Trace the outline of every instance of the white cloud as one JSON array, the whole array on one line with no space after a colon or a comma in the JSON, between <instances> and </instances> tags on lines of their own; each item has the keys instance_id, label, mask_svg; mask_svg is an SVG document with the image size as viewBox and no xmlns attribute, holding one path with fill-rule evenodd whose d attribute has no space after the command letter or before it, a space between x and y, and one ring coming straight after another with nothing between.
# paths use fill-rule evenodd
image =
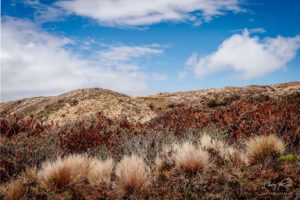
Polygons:
<instances>
[{"instance_id":1,"label":"white cloud","mask_svg":"<svg viewBox=\"0 0 300 200\"><path fill-rule=\"evenodd\" d=\"M267 31L263 28L259 27L260 28L255 28L249 29L249 32L252 33L264 33Z\"/></svg>"},{"instance_id":2,"label":"white cloud","mask_svg":"<svg viewBox=\"0 0 300 200\"><path fill-rule=\"evenodd\" d=\"M247 29L246 28L242 34L234 34L229 38L222 42L222 44L218 47L217 51L205 56L200 57L194 54L187 60L187 65L191 67L195 73L200 78L208 74L227 70L231 70L237 73L238 77L242 79L253 79L284 68L286 64L294 58L300 46L300 35L293 37L283 37L279 36L275 38L265 38L261 40L257 37L251 37Z\"/></svg>"},{"instance_id":3,"label":"white cloud","mask_svg":"<svg viewBox=\"0 0 300 200\"><path fill-rule=\"evenodd\" d=\"M203 20L208 21L214 17L226 14L226 12L238 12L242 10L240 7L240 0L184 0L180 1L170 0L105 0L91 1L81 0L67 1L59 1L56 5L61 7L64 9L77 15L93 18L103 25L118 26L140 26L153 24L165 21L190 21L196 24L200 24Z\"/></svg>"},{"instance_id":4,"label":"white cloud","mask_svg":"<svg viewBox=\"0 0 300 200\"><path fill-rule=\"evenodd\" d=\"M43 23L49 21L53 21L62 20L66 15L71 14L66 10L64 10L55 4L50 5L41 3L39 0L23 0L23 3L28 6L32 7L35 11L34 16L35 21L39 23Z\"/></svg>"},{"instance_id":5,"label":"white cloud","mask_svg":"<svg viewBox=\"0 0 300 200\"><path fill-rule=\"evenodd\" d=\"M111 89L133 95L149 93L149 88L146 81L148 77L131 58L142 58L146 56L159 54L164 51L158 46L153 47L151 46L133 47L123 46L111 47L106 50L101 52L93 59L82 58L75 53L64 47L72 42L70 39L52 35L40 29L30 21L21 20L10 18L4 18L2 22L1 38L2 42L1 53L1 94L2 100L6 100L39 95L52 95L72 90L77 88L92 87L102 87ZM116 66L124 64L136 66L134 70L127 69L125 70L120 69ZM106 63L101 63L104 59Z\"/></svg>"},{"instance_id":6,"label":"white cloud","mask_svg":"<svg viewBox=\"0 0 300 200\"><path fill-rule=\"evenodd\" d=\"M134 60L141 57L147 57L155 55L158 55L163 53L163 49L164 47L159 45L137 46L135 46L113 45L115 46L108 46L108 48L96 54L97 58L104 65L116 68L120 70L136 70L140 69L138 63L134 63L133 60Z\"/></svg>"},{"instance_id":7,"label":"white cloud","mask_svg":"<svg viewBox=\"0 0 300 200\"><path fill-rule=\"evenodd\" d=\"M119 61L128 61L132 58L136 58L142 56L151 55L160 54L164 51L159 47L144 46L135 46L131 47L127 46L118 45L116 46L111 46L106 50L100 53L100 57L104 59Z\"/></svg>"},{"instance_id":8,"label":"white cloud","mask_svg":"<svg viewBox=\"0 0 300 200\"><path fill-rule=\"evenodd\" d=\"M266 30L265 29L261 27L259 27L255 28L247 29L247 30L250 34L255 33L259 34L264 33L266 33ZM231 31L231 32L237 33L241 33L245 31L245 29L236 29Z\"/></svg>"}]
</instances>

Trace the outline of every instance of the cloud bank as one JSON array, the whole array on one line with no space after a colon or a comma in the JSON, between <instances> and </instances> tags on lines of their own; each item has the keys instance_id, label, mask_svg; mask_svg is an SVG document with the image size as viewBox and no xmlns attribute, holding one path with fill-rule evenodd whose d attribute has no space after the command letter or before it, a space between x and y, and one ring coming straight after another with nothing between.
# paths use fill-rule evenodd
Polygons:
<instances>
[{"instance_id":1,"label":"cloud bank","mask_svg":"<svg viewBox=\"0 0 300 200\"><path fill-rule=\"evenodd\" d=\"M163 48L158 45L140 46L124 46L126 45L111 46L99 52L91 59L83 58L65 47L73 42L69 38L54 36L44 31L29 21L11 18L2 19L2 33L1 38L2 42L1 55L1 94L2 100L6 100L39 95L53 95L79 88L92 87L102 87L134 95L140 95L149 92L149 88L146 80L147 76L140 68L140 66L134 60L163 53Z\"/></svg>"},{"instance_id":2,"label":"cloud bank","mask_svg":"<svg viewBox=\"0 0 300 200\"><path fill-rule=\"evenodd\" d=\"M287 63L291 61L295 57L300 45L300 35L293 37L283 37L279 36L275 38L270 38L268 37L261 40L257 37L251 37L248 30L246 29L240 34L235 34L223 41L216 51L208 55L200 57L195 53L187 60L186 64L191 67L196 76L200 78L206 75L228 70L233 71L238 78L246 80L257 78L278 70L283 69Z\"/></svg>"},{"instance_id":3,"label":"cloud bank","mask_svg":"<svg viewBox=\"0 0 300 200\"><path fill-rule=\"evenodd\" d=\"M189 21L199 25L203 21L208 21L217 16L225 15L228 12L238 12L242 10L240 7L240 0L184 0L180 1L168 0L111 0L91 1L81 0L67 1L59 1L56 5L71 13L81 16L88 17L97 20L101 25L118 26L140 26L149 25L166 21L171 21L175 22L184 21Z\"/></svg>"},{"instance_id":4,"label":"cloud bank","mask_svg":"<svg viewBox=\"0 0 300 200\"><path fill-rule=\"evenodd\" d=\"M147 57L162 54L164 50L163 49L164 47L160 45L137 46L135 46L113 45L115 46L108 46L108 48L104 50L97 53L96 55L99 62L105 65L105 66L109 66L116 69L125 71L132 70L137 70L140 68L138 63L133 62L133 61L142 57L146 58Z\"/></svg>"}]
</instances>

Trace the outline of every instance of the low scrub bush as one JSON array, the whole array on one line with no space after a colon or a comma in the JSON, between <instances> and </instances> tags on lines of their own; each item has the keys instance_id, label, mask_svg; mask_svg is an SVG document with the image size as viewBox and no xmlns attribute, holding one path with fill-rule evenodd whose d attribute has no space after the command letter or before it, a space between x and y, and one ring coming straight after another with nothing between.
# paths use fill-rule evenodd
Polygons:
<instances>
[{"instance_id":1,"label":"low scrub bush","mask_svg":"<svg viewBox=\"0 0 300 200\"><path fill-rule=\"evenodd\" d=\"M99 133L100 132L102 127L98 128L97 126L96 128L92 127L87 128L83 123L79 123L79 124L73 127L72 131L65 133L60 136L60 141L62 149L63 149L71 153L79 153L87 151L87 150L98 146L102 144L103 144L103 137L100 136Z\"/></svg>"},{"instance_id":2,"label":"low scrub bush","mask_svg":"<svg viewBox=\"0 0 300 200\"><path fill-rule=\"evenodd\" d=\"M36 134L40 134L47 130L51 129L50 125L44 125L43 122L36 119L32 116L28 117L25 117L21 115L13 115L8 117L0 119L0 135L7 136L5 137L10 138L20 133L25 132L31 134L31 135Z\"/></svg>"},{"instance_id":3,"label":"low scrub bush","mask_svg":"<svg viewBox=\"0 0 300 200\"><path fill-rule=\"evenodd\" d=\"M12 179L16 178L20 173L24 172L26 168L33 166L38 166L46 160L56 159L58 157L63 154L59 144L59 139L54 135L50 134L46 135L34 136L30 136L26 133L19 133L17 138L6 140L0 142L0 184Z\"/></svg>"}]
</instances>

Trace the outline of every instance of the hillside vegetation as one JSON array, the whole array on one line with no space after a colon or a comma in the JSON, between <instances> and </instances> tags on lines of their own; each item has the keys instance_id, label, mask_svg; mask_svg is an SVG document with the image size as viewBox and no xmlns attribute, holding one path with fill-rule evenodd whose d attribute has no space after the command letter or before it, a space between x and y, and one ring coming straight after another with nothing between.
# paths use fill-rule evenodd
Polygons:
<instances>
[{"instance_id":1,"label":"hillside vegetation","mask_svg":"<svg viewBox=\"0 0 300 200\"><path fill-rule=\"evenodd\" d=\"M264 86L233 87L185 92L165 93L141 97L133 97L103 89L82 89L51 97L36 97L1 103L0 164L0 198L11 199L225 199L266 199L270 198L281 199L295 199L300 197L300 82L288 83Z\"/></svg>"}]
</instances>

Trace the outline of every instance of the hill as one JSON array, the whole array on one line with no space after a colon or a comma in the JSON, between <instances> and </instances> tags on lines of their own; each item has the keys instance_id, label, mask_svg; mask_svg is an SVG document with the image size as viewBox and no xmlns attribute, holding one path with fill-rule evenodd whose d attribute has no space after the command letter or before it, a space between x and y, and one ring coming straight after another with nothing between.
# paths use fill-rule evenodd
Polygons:
<instances>
[{"instance_id":1,"label":"hill","mask_svg":"<svg viewBox=\"0 0 300 200\"><path fill-rule=\"evenodd\" d=\"M100 198L113 199L117 198L140 199L195 199L204 198L219 199L224 197L232 199L255 198L260 194L264 198L295 198L300 192L299 159L300 139L300 82L270 85L256 85L244 87L229 87L185 92L163 93L147 96L133 97L108 90L96 88L75 90L58 96L29 98L1 103L0 168L1 191L9 191L9 183L13 180L27 180L26 172L33 166L37 166L36 177L40 176L44 161L75 154L107 158L111 157L117 162L121 161L124 155L135 154L142 158L140 166L148 166L152 178L146 192L132 192L131 190L120 196L116 189L120 179L113 175L107 187L84 186L85 182L58 189L42 184L39 178L21 184L26 190L26 198L35 199L39 196L44 199L79 199L95 199ZM208 152L210 165L205 172L193 173L185 173L178 165L176 155L180 153L176 145L182 148L190 148L184 158L190 158L197 145ZM252 164L249 143L253 137L270 135L278 139L277 143L263 144L272 150L282 142L284 146L274 154L267 154ZM265 183L276 184L290 177L293 183L289 190L278 191L266 188ZM208 135L214 139L208 140L212 149L205 147L203 136ZM160 169L157 158L167 163L166 168Z\"/></svg>"},{"instance_id":2,"label":"hill","mask_svg":"<svg viewBox=\"0 0 300 200\"><path fill-rule=\"evenodd\" d=\"M132 97L105 89L94 88L92 89L80 89L57 96L49 97L42 97L30 98L4 103L1 104L1 116L6 116L12 114L21 114L25 116L33 115L35 117L48 123L52 121L62 123L78 120L82 117L86 117L96 115L97 113L101 113L105 116L111 119L117 119L126 118L131 122L144 122L156 116L154 112L150 110L148 106L144 102Z\"/></svg>"}]
</instances>

